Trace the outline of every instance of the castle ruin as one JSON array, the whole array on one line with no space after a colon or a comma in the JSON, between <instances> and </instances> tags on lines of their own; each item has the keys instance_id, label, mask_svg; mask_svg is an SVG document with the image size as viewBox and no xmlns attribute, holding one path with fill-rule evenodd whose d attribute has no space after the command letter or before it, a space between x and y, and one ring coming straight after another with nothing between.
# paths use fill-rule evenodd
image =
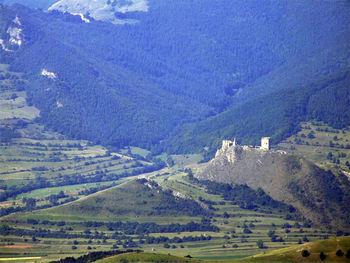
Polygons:
<instances>
[{"instance_id":1,"label":"castle ruin","mask_svg":"<svg viewBox=\"0 0 350 263\"><path fill-rule=\"evenodd\" d=\"M222 149L225 150L230 147L235 146L236 146L236 139L235 137L233 141L229 140L223 140L222 143Z\"/></svg>"},{"instance_id":2,"label":"castle ruin","mask_svg":"<svg viewBox=\"0 0 350 263\"><path fill-rule=\"evenodd\" d=\"M261 140L261 145L260 147L246 146L246 147L262 149L263 150L270 150L270 137L262 137ZM235 146L237 145L236 140L236 138L235 137L233 141L229 140L223 140L222 143L222 150L224 151L231 147Z\"/></svg>"}]
</instances>

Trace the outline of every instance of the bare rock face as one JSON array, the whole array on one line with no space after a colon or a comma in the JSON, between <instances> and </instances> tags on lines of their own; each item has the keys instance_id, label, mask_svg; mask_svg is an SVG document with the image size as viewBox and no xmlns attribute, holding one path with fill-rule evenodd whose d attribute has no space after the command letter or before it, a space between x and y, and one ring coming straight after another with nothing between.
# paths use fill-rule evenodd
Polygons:
<instances>
[{"instance_id":1,"label":"bare rock face","mask_svg":"<svg viewBox=\"0 0 350 263\"><path fill-rule=\"evenodd\" d=\"M203 172L196 176L200 179L211 180L224 183L245 184L254 189L256 189L264 184L269 185L269 191L265 192L269 194L275 199L278 200L276 197L278 197L280 192L284 189L286 181L281 176L280 180L274 180L277 174L282 175L286 173L286 167L280 164L286 162L286 153L280 152L263 150L259 148L246 146L234 145L230 147L224 147L218 150L214 159L213 158Z\"/></svg>"},{"instance_id":2,"label":"bare rock face","mask_svg":"<svg viewBox=\"0 0 350 263\"><path fill-rule=\"evenodd\" d=\"M4 33L3 35L4 39L0 38L0 51L1 49L7 52L14 52L18 50L22 45L24 41L24 36L21 22L18 16L16 16L12 21L12 22Z\"/></svg>"},{"instance_id":3,"label":"bare rock face","mask_svg":"<svg viewBox=\"0 0 350 263\"><path fill-rule=\"evenodd\" d=\"M203 171L195 175L199 179L231 184L245 184L254 189L261 188L274 199L285 203L294 206L301 214L315 223L329 227L350 228L350 223L348 219L349 212L344 212L347 205L345 200L350 200L349 190L350 188L349 180L344 179L345 175L340 175L336 176L329 171L325 171L312 163L300 157L280 151L268 150L259 147L241 146L229 141L224 141L222 148L217 151L215 158L211 160Z\"/></svg>"},{"instance_id":4,"label":"bare rock face","mask_svg":"<svg viewBox=\"0 0 350 263\"><path fill-rule=\"evenodd\" d=\"M88 14L96 20L106 21L115 24L133 24L138 21L134 19L128 19L123 16L127 13L134 12L148 12L149 7L147 0L81 0L60 0L52 5L48 10L57 10L63 12L68 12L74 15L80 15L81 19L85 22L91 22L84 16Z\"/></svg>"}]
</instances>

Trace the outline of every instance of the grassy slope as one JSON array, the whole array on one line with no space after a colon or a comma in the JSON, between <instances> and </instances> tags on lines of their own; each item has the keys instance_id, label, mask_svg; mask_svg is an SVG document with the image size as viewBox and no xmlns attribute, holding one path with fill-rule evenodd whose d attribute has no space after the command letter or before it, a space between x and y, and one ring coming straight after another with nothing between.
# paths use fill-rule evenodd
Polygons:
<instances>
[{"instance_id":1,"label":"grassy slope","mask_svg":"<svg viewBox=\"0 0 350 263\"><path fill-rule=\"evenodd\" d=\"M196 260L170 255L165 255L153 253L126 253L128 254L123 254L96 261L96 263L104 263L125 262L176 262L180 263L191 262L198 262L198 260Z\"/></svg>"},{"instance_id":2,"label":"grassy slope","mask_svg":"<svg viewBox=\"0 0 350 263\"><path fill-rule=\"evenodd\" d=\"M242 260L242 262L296 262L321 262L319 256L322 251L328 256L323 262L349 262L350 260L344 256L340 257L336 255L337 250L341 249L345 254L350 248L350 237L340 237L336 238L316 241L301 245L295 246L290 247L269 252L265 254L259 254L253 257ZM307 250L310 252L310 256L305 258L301 256L301 250Z\"/></svg>"},{"instance_id":3,"label":"grassy slope","mask_svg":"<svg viewBox=\"0 0 350 263\"><path fill-rule=\"evenodd\" d=\"M148 216L152 215L161 216L190 215L194 215L191 209L194 209L195 211L205 213L205 211L199 207L197 203L189 200L177 199L172 194L162 191L161 188L152 185L148 183L144 184L139 181L131 181L118 186L95 194L72 203L44 211L43 213L56 214L75 215L84 216L103 215L103 217L130 216Z\"/></svg>"},{"instance_id":4,"label":"grassy slope","mask_svg":"<svg viewBox=\"0 0 350 263\"><path fill-rule=\"evenodd\" d=\"M278 148L292 153L300 155L317 164L325 168L340 168L348 173L350 168L346 166L346 161L350 162L350 144L350 133L349 128L339 129L335 129L321 122L305 122L301 124L301 130L296 134L286 139L277 145ZM331 151L332 157L330 158L326 158ZM332 141L334 145L331 148L330 143ZM339 158L339 164L336 162ZM310 134L314 135L309 137Z\"/></svg>"},{"instance_id":5,"label":"grassy slope","mask_svg":"<svg viewBox=\"0 0 350 263\"><path fill-rule=\"evenodd\" d=\"M270 262L319 262L320 260L319 256L321 251L325 253L327 257L323 262L350 262L344 255L340 257L336 255L337 250L341 249L345 253L350 247L350 237L341 237L343 238L338 238L316 241L301 245L284 248L261 253L251 257L234 260L202 260L205 262L240 262L244 263L257 262L265 263ZM124 254L107 258L96 262L103 263L126 262L198 262L203 261L196 259L188 259L177 257L170 255L166 255L151 253L127 253L129 254ZM307 250L311 253L309 257L301 257L301 250Z\"/></svg>"}]
</instances>

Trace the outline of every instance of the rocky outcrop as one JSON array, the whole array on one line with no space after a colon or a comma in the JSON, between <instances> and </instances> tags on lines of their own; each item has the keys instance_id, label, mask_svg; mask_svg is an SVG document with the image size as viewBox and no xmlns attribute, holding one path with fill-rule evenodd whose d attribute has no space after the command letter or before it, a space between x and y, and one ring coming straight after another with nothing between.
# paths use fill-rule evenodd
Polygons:
<instances>
[{"instance_id":1,"label":"rocky outcrop","mask_svg":"<svg viewBox=\"0 0 350 263\"><path fill-rule=\"evenodd\" d=\"M349 213L346 208L350 199L349 192L350 186L348 180L344 180L343 175L335 175L329 171L325 171L312 163L300 157L288 154L282 151L266 150L255 147L235 145L234 144L229 146L225 143L222 148L217 151L215 158L211 160L203 171L195 175L199 179L232 184L245 184L254 189L261 188L274 199L293 206L304 216L317 224L345 229L350 227L349 217Z\"/></svg>"},{"instance_id":2,"label":"rocky outcrop","mask_svg":"<svg viewBox=\"0 0 350 263\"><path fill-rule=\"evenodd\" d=\"M126 16L127 13L138 12L148 12L149 6L147 0L131 0L127 1L119 0L102 1L90 0L60 0L52 5L48 10L57 10L63 12L68 12L74 15L79 15L84 22L88 23L91 21L85 16L88 15L96 20L106 21L115 24L133 24L138 21L134 19L127 19Z\"/></svg>"}]
</instances>

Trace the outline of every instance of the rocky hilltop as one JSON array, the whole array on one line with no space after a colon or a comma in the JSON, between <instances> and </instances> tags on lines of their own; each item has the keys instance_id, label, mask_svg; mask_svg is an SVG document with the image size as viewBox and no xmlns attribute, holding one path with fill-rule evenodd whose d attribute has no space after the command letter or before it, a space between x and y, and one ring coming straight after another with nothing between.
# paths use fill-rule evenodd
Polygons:
<instances>
[{"instance_id":1,"label":"rocky hilltop","mask_svg":"<svg viewBox=\"0 0 350 263\"><path fill-rule=\"evenodd\" d=\"M350 202L350 186L349 181L344 175L340 174L335 175L330 171L326 171L303 158L280 151L270 150L268 145L264 147L242 146L236 144L235 141L223 141L222 148L217 151L215 158L210 161L204 170L196 174L197 179L216 181L217 182L233 184L245 184L254 189L261 188L274 199L293 206L306 218L319 225L343 229L349 229L350 225L349 219L350 215L348 207Z\"/></svg>"}]
</instances>

